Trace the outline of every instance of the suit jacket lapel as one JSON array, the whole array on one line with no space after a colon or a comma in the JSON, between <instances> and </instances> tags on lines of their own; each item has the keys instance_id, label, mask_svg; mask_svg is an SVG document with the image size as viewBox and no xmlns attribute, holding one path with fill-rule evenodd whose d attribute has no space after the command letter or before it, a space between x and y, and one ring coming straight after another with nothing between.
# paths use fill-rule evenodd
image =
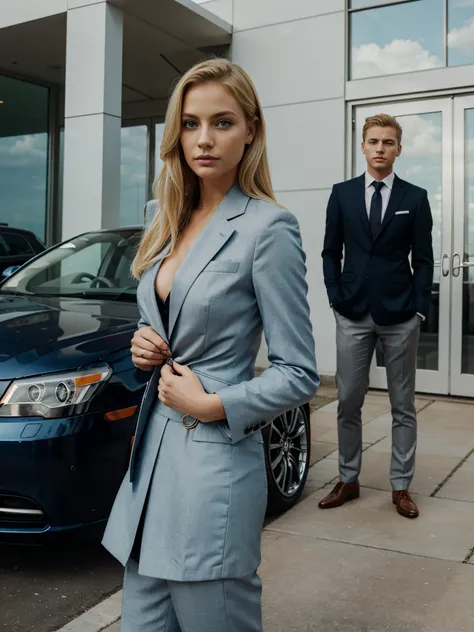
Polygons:
<instances>
[{"instance_id":1,"label":"suit jacket lapel","mask_svg":"<svg viewBox=\"0 0 474 632\"><path fill-rule=\"evenodd\" d=\"M354 182L356 189L355 199L358 206L357 211L360 217L364 231L366 231L372 240L372 234L366 205L365 196L365 173L363 175L355 179Z\"/></svg>"},{"instance_id":2,"label":"suit jacket lapel","mask_svg":"<svg viewBox=\"0 0 474 632\"><path fill-rule=\"evenodd\" d=\"M234 231L228 220L244 213L250 198L243 193L238 185L234 185L226 196L210 221L195 241L175 275L170 300L169 340L171 338L175 325L185 299L194 282L202 271L229 239Z\"/></svg>"},{"instance_id":3,"label":"suit jacket lapel","mask_svg":"<svg viewBox=\"0 0 474 632\"><path fill-rule=\"evenodd\" d=\"M406 190L402 180L396 176L395 177L392 189L390 196L388 205L383 218L381 227L379 232L376 237L376 239L380 236L399 208L406 194Z\"/></svg>"}]
</instances>

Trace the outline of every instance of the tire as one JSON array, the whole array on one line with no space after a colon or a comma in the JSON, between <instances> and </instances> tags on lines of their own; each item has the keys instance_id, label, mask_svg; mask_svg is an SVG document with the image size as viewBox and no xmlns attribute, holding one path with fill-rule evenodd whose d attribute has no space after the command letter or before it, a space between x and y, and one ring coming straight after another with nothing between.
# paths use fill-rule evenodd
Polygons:
<instances>
[{"instance_id":1,"label":"tire","mask_svg":"<svg viewBox=\"0 0 474 632\"><path fill-rule=\"evenodd\" d=\"M307 404L282 414L263 430L268 490L267 515L273 515L283 513L294 506L303 492L306 482L310 465L311 447L311 433L309 408Z\"/></svg>"}]
</instances>

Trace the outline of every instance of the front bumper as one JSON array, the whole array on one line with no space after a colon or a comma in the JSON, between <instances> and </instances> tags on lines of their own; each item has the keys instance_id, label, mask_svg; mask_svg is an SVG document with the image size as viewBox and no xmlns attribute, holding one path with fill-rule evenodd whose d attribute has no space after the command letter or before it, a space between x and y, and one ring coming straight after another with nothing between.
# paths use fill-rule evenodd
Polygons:
<instances>
[{"instance_id":1,"label":"front bumper","mask_svg":"<svg viewBox=\"0 0 474 632\"><path fill-rule=\"evenodd\" d=\"M105 421L105 411L70 418L56 419L30 418L0 418L0 535L38 536L80 530L89 526L99 525L107 519L116 494L127 468L130 451L130 443L136 423L136 415L117 421Z\"/></svg>"}]
</instances>

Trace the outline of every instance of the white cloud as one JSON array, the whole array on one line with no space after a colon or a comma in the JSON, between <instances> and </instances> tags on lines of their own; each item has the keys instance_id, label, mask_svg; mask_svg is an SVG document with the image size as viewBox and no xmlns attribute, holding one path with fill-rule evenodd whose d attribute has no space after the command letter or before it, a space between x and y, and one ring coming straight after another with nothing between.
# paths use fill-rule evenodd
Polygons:
<instances>
[{"instance_id":1,"label":"white cloud","mask_svg":"<svg viewBox=\"0 0 474 632\"><path fill-rule=\"evenodd\" d=\"M47 138L45 134L39 134L1 139L0 144L0 164L7 166L28 166L41 162L45 163L47 159Z\"/></svg>"},{"instance_id":2,"label":"white cloud","mask_svg":"<svg viewBox=\"0 0 474 632\"><path fill-rule=\"evenodd\" d=\"M385 75L413 71L435 68L442 65L439 59L421 46L419 42L408 40L394 40L382 47L374 43L366 44L352 50L353 79L380 75Z\"/></svg>"},{"instance_id":3,"label":"white cloud","mask_svg":"<svg viewBox=\"0 0 474 632\"><path fill-rule=\"evenodd\" d=\"M441 156L441 142L440 127L435 124L432 119L421 115L411 115L404 117L399 117L398 119L403 128L403 137L402 141L403 149L403 154L423 158L430 156L437 155Z\"/></svg>"},{"instance_id":4,"label":"white cloud","mask_svg":"<svg viewBox=\"0 0 474 632\"><path fill-rule=\"evenodd\" d=\"M474 138L470 138L468 141L468 145L467 150L468 156L473 158L474 160Z\"/></svg>"},{"instance_id":5,"label":"white cloud","mask_svg":"<svg viewBox=\"0 0 474 632\"><path fill-rule=\"evenodd\" d=\"M450 8L453 9L461 8L474 7L474 0L449 0L450 4Z\"/></svg>"},{"instance_id":6,"label":"white cloud","mask_svg":"<svg viewBox=\"0 0 474 632\"><path fill-rule=\"evenodd\" d=\"M423 171L423 167L419 164L415 164L407 168L406 173L406 177L419 174Z\"/></svg>"},{"instance_id":7,"label":"white cloud","mask_svg":"<svg viewBox=\"0 0 474 632\"><path fill-rule=\"evenodd\" d=\"M448 34L448 41L449 47L460 50L466 54L474 54L474 17L465 22L462 27L452 29Z\"/></svg>"}]
</instances>

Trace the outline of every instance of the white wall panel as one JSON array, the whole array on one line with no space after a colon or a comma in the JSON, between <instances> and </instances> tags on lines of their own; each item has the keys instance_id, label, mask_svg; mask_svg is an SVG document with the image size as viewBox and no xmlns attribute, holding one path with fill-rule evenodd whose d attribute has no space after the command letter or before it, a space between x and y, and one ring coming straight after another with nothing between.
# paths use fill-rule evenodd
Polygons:
<instances>
[{"instance_id":1,"label":"white wall panel","mask_svg":"<svg viewBox=\"0 0 474 632\"><path fill-rule=\"evenodd\" d=\"M344 99L333 100L269 108L264 112L268 128L268 142L270 166L275 190L288 191L331 188L334 183L344 179Z\"/></svg>"},{"instance_id":2,"label":"white wall panel","mask_svg":"<svg viewBox=\"0 0 474 632\"><path fill-rule=\"evenodd\" d=\"M121 117L121 81L122 63L122 26L123 16L121 11L105 3L98 3L72 11L68 14L67 37L66 117L79 116L103 112Z\"/></svg>"},{"instance_id":3,"label":"white wall panel","mask_svg":"<svg viewBox=\"0 0 474 632\"><path fill-rule=\"evenodd\" d=\"M302 236L303 246L307 256L307 280L309 288L308 295L316 347L316 353L319 373L326 375L335 375L336 366L335 325L333 313L329 306L323 277L321 253L324 239L326 208L331 189L319 191L307 191L276 194L278 201L295 214L298 219Z\"/></svg>"},{"instance_id":4,"label":"white wall panel","mask_svg":"<svg viewBox=\"0 0 474 632\"><path fill-rule=\"evenodd\" d=\"M209 0L209 1L201 3L201 6L207 10L213 13L230 24L232 24L233 16L233 0Z\"/></svg>"},{"instance_id":5,"label":"white wall panel","mask_svg":"<svg viewBox=\"0 0 474 632\"><path fill-rule=\"evenodd\" d=\"M116 227L119 223L120 195L119 179L120 171L120 133L121 123L120 118L98 114L93 116L76 117L66 120L65 135L64 185L62 238L67 239L85 231Z\"/></svg>"},{"instance_id":6,"label":"white wall panel","mask_svg":"<svg viewBox=\"0 0 474 632\"><path fill-rule=\"evenodd\" d=\"M64 178L65 186L63 202L63 240L88 230L94 230L102 228L102 203L103 191L102 182L103 160L104 118L101 114L96 116L76 117L67 121L64 134L65 155L64 168ZM89 183L85 188L84 183Z\"/></svg>"},{"instance_id":7,"label":"white wall panel","mask_svg":"<svg viewBox=\"0 0 474 632\"><path fill-rule=\"evenodd\" d=\"M0 0L0 28L6 27L47 17L53 15L66 12L67 8L67 0Z\"/></svg>"},{"instance_id":8,"label":"white wall panel","mask_svg":"<svg viewBox=\"0 0 474 632\"><path fill-rule=\"evenodd\" d=\"M338 11L344 11L344 0L234 0L234 26L236 30L242 30L282 22L286 22L303 18L315 16Z\"/></svg>"},{"instance_id":9,"label":"white wall panel","mask_svg":"<svg viewBox=\"0 0 474 632\"><path fill-rule=\"evenodd\" d=\"M81 231L110 227L119 225L122 65L122 36L123 16L122 11L104 2L79 7L68 12L68 30L66 67L63 204L63 237L68 238Z\"/></svg>"},{"instance_id":10,"label":"white wall panel","mask_svg":"<svg viewBox=\"0 0 474 632\"><path fill-rule=\"evenodd\" d=\"M281 24L234 34L231 59L246 69L251 75L256 84L263 106L283 104L337 97L344 97L344 13L336 13L314 18Z\"/></svg>"}]
</instances>

